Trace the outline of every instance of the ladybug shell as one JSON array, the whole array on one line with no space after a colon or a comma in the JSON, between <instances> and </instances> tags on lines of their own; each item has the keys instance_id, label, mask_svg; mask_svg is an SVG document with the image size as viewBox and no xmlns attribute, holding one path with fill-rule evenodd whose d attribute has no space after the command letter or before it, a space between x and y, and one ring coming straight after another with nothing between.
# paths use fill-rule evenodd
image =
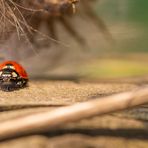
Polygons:
<instances>
[{"instance_id":1,"label":"ladybug shell","mask_svg":"<svg viewBox=\"0 0 148 148\"><path fill-rule=\"evenodd\" d=\"M7 61L1 64L0 65L0 70L4 69L2 68L4 67L8 64L10 64L14 66L15 70L19 75L21 78L28 79L28 76L26 72L22 66L21 65L14 61Z\"/></svg>"}]
</instances>

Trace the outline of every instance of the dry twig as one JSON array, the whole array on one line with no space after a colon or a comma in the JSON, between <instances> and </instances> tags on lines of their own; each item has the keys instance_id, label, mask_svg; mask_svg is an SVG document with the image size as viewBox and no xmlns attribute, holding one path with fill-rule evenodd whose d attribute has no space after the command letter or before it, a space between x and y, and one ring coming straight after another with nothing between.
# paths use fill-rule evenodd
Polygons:
<instances>
[{"instance_id":1,"label":"dry twig","mask_svg":"<svg viewBox=\"0 0 148 148\"><path fill-rule=\"evenodd\" d=\"M54 111L49 111L38 113L31 115L10 120L0 123L0 140L12 137L31 133L35 133L48 130L50 129L54 129L60 126L70 122L77 121L83 119L92 117L98 115L100 115L125 109L133 107L139 105L143 104L148 103L148 87L144 88L141 88L133 91L122 93L116 94L111 96L100 98L90 101L73 105L66 107L62 107L58 109L52 110Z\"/></svg>"}]
</instances>

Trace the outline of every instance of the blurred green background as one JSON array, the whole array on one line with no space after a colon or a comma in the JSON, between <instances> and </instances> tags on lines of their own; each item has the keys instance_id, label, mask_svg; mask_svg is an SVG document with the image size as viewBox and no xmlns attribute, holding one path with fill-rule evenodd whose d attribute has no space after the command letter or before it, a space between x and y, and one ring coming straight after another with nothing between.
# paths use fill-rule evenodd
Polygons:
<instances>
[{"instance_id":1,"label":"blurred green background","mask_svg":"<svg viewBox=\"0 0 148 148\"><path fill-rule=\"evenodd\" d=\"M82 73L86 73L89 78L120 78L125 77L144 76L148 74L148 0L101 0L97 1L97 5L95 5L95 10L98 16L101 17L109 29L113 37L115 43L110 45L109 47L102 50L102 55L98 54L98 58L90 61L90 65L88 62L85 67L83 67ZM95 50L99 50L98 48Z\"/></svg>"},{"instance_id":2,"label":"blurred green background","mask_svg":"<svg viewBox=\"0 0 148 148\"><path fill-rule=\"evenodd\" d=\"M126 29L128 30L123 31L121 30L120 34L125 35L126 33L128 37L127 40L123 41L123 42L118 50L124 51L124 52L128 51L129 52L130 51L137 52L135 51L142 52L148 51L147 46L148 48L148 5L148 1L144 0L104 0L95 8L97 13L101 16L108 25L118 25L116 24L123 25L127 25L128 28L128 26L131 27ZM133 32L131 31L134 30ZM134 35L135 32L135 37Z\"/></svg>"}]
</instances>

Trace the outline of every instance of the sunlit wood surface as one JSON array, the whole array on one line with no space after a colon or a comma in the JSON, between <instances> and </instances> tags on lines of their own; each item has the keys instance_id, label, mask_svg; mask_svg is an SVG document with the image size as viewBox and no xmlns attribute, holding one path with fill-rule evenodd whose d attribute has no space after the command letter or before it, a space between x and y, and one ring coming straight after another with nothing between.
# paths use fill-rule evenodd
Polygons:
<instances>
[{"instance_id":1,"label":"sunlit wood surface","mask_svg":"<svg viewBox=\"0 0 148 148\"><path fill-rule=\"evenodd\" d=\"M48 131L44 133L36 135L32 135L21 137L16 138L1 142L0 147L4 148L10 146L15 148L36 147L42 148L42 144L43 145L51 147L84 147L97 147L101 146L106 147L110 147L112 148L116 146L125 147L127 146L132 147L147 147L148 143L147 141L148 125L148 115L147 117L148 109L146 105L140 107L116 113L93 118L88 120L83 120L75 123L67 124L63 127L56 131ZM127 83L109 82L108 83L104 82L91 83L87 82L80 82L78 83L70 81L31 81L28 88L13 92L1 92L0 103L0 121L3 121L37 112L42 112L78 102L95 99L97 97L107 96L112 94L125 91L132 90L139 87L139 84L134 82Z\"/></svg>"}]
</instances>

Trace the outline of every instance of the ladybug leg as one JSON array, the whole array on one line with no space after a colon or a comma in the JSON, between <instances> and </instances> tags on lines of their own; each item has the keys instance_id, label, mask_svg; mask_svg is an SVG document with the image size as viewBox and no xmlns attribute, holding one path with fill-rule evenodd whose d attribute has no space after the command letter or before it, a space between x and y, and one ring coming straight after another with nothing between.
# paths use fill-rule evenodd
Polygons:
<instances>
[{"instance_id":1,"label":"ladybug leg","mask_svg":"<svg viewBox=\"0 0 148 148\"><path fill-rule=\"evenodd\" d=\"M25 79L21 79L16 82L16 86L19 88L25 87L27 83L27 80Z\"/></svg>"},{"instance_id":2,"label":"ladybug leg","mask_svg":"<svg viewBox=\"0 0 148 148\"><path fill-rule=\"evenodd\" d=\"M0 89L7 92L12 91L16 89L17 89L16 86L16 85L15 81L11 81L7 82L1 81L0 85Z\"/></svg>"},{"instance_id":3,"label":"ladybug leg","mask_svg":"<svg viewBox=\"0 0 148 148\"><path fill-rule=\"evenodd\" d=\"M18 81L16 84L18 88L24 87L23 86L23 85L22 81Z\"/></svg>"},{"instance_id":4,"label":"ladybug leg","mask_svg":"<svg viewBox=\"0 0 148 148\"><path fill-rule=\"evenodd\" d=\"M26 86L27 82L27 80L23 79L19 79L21 80L12 80L8 82L3 82L5 81L0 80L0 89L7 92L13 91Z\"/></svg>"}]
</instances>

